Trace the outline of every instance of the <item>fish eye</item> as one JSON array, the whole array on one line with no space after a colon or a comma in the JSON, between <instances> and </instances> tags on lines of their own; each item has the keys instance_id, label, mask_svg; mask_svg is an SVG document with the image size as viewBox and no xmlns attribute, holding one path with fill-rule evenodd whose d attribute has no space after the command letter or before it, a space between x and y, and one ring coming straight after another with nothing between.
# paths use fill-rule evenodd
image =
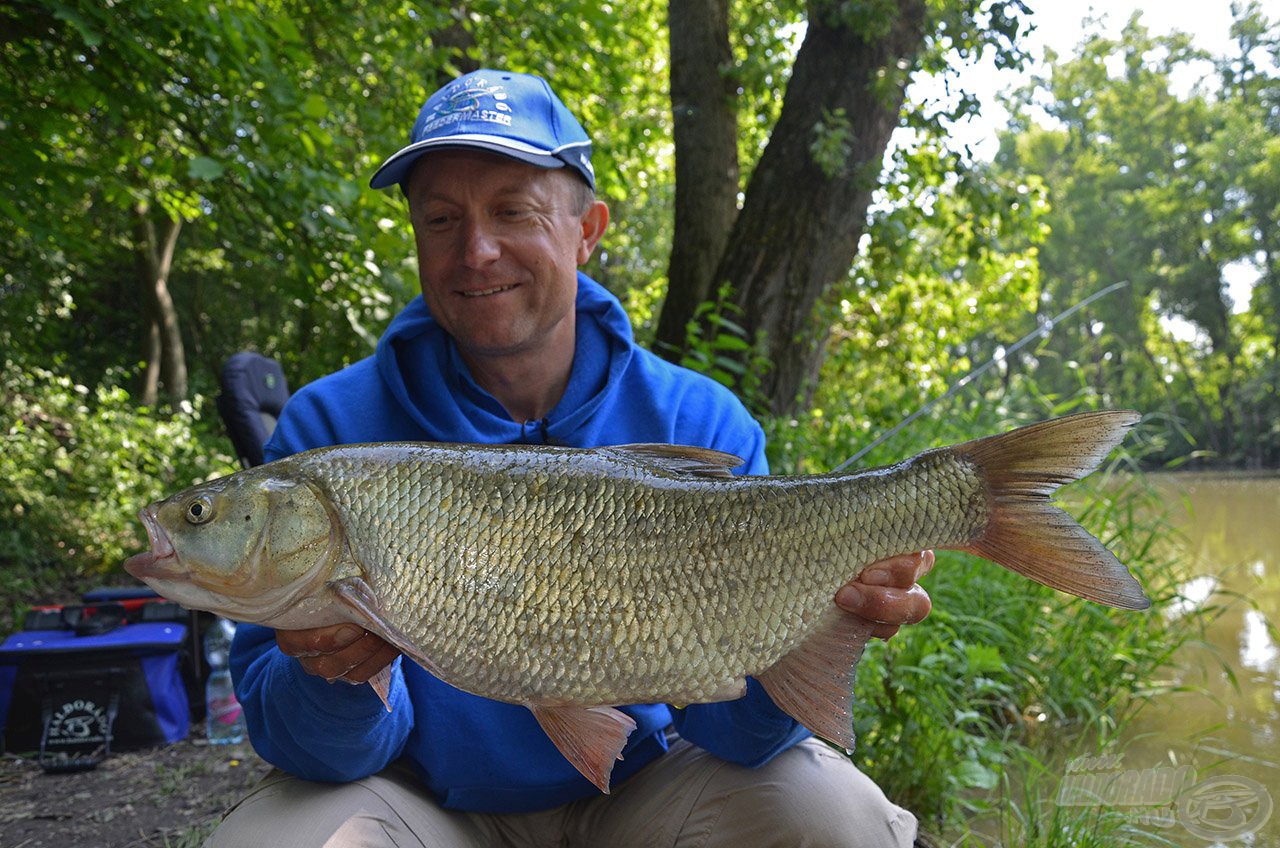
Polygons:
<instances>
[{"instance_id":1,"label":"fish eye","mask_svg":"<svg viewBox=\"0 0 1280 848\"><path fill-rule=\"evenodd\" d=\"M213 508L210 499L204 496L200 496L192 500L187 506L185 512L185 517L188 523L197 525L207 522L213 515Z\"/></svg>"}]
</instances>

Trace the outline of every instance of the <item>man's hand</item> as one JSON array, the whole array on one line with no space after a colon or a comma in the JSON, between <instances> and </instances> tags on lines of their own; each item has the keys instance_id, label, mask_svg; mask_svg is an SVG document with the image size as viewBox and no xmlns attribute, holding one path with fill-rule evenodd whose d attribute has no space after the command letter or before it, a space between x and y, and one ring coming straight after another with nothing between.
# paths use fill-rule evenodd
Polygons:
<instances>
[{"instance_id":1,"label":"man's hand","mask_svg":"<svg viewBox=\"0 0 1280 848\"><path fill-rule=\"evenodd\" d=\"M353 624L341 624L301 630L276 630L277 645L283 653L296 658L304 670L311 674L320 676L331 682L341 680L354 684L365 683L395 659L399 651L381 638Z\"/></svg>"},{"instance_id":2,"label":"man's hand","mask_svg":"<svg viewBox=\"0 0 1280 848\"><path fill-rule=\"evenodd\" d=\"M835 598L837 606L874 624L872 636L887 639L896 633L901 625L918 623L928 615L931 609L931 602L927 592L916 582L931 570L934 564L934 554L932 550L888 558L869 565L853 580L840 589Z\"/></svg>"}]
</instances>

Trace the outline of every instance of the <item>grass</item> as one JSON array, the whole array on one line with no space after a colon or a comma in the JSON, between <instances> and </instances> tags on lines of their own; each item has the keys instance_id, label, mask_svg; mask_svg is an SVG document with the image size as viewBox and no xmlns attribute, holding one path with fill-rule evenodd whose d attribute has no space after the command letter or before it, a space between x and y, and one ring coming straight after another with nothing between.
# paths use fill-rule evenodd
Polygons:
<instances>
[{"instance_id":1,"label":"grass","mask_svg":"<svg viewBox=\"0 0 1280 848\"><path fill-rule=\"evenodd\" d=\"M155 790L158 795L165 796L175 795L183 792L192 777L203 775L209 772L208 763L201 761L197 761L187 764L183 764L175 767L162 764L157 765L155 774L156 778Z\"/></svg>"},{"instance_id":2,"label":"grass","mask_svg":"<svg viewBox=\"0 0 1280 848\"><path fill-rule=\"evenodd\" d=\"M151 843L155 845L161 845L165 848L200 848L212 834L219 822L216 817L207 822L190 826L172 835L163 835L161 843Z\"/></svg>"},{"instance_id":3,"label":"grass","mask_svg":"<svg viewBox=\"0 0 1280 848\"><path fill-rule=\"evenodd\" d=\"M220 816L210 816L207 820L162 832L144 835L121 848L201 848L220 822Z\"/></svg>"}]
</instances>

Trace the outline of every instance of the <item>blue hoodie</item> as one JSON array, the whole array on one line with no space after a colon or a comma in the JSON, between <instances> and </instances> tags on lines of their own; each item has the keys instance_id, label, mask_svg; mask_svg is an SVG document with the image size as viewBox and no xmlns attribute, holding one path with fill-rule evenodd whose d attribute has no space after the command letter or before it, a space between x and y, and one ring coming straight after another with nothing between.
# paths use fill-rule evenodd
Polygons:
<instances>
[{"instance_id":1,"label":"blue hoodie","mask_svg":"<svg viewBox=\"0 0 1280 848\"><path fill-rule=\"evenodd\" d=\"M730 392L712 380L664 361L634 344L627 318L619 302L598 284L579 273L575 353L570 381L560 402L541 422L514 423L501 405L473 380L450 336L433 319L419 296L395 318L371 357L301 388L288 404L265 451L267 461L319 446L376 441L439 441L485 443L544 443L580 447L633 443L671 443L709 447L747 458L739 473L767 474L762 430ZM445 808L516 814L549 808L599 793L554 747L527 708L474 696L447 685L410 661L396 659L388 713L370 687L326 683L277 650L271 629L245 624L238 629L230 661L253 744L263 759L297 776L320 781L351 781L377 772L403 757ZM638 723L611 778L616 786L665 752L664 728L672 724L683 737L725 760L756 767L810 734L777 708L756 681L749 679L747 696L735 701L675 708L661 703L620 707Z\"/></svg>"}]
</instances>

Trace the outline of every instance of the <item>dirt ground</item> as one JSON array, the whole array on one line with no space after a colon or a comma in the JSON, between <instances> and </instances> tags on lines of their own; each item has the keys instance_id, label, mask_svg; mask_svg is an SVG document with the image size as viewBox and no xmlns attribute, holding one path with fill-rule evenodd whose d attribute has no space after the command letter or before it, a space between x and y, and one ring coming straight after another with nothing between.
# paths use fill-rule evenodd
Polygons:
<instances>
[{"instance_id":1,"label":"dirt ground","mask_svg":"<svg viewBox=\"0 0 1280 848\"><path fill-rule=\"evenodd\" d=\"M204 741L202 728L194 726L187 740L175 744L144 750L112 754L93 770L66 774L45 774L34 761L7 754L0 759L0 848L198 848L226 809L269 770L248 744L210 746Z\"/></svg>"}]
</instances>

